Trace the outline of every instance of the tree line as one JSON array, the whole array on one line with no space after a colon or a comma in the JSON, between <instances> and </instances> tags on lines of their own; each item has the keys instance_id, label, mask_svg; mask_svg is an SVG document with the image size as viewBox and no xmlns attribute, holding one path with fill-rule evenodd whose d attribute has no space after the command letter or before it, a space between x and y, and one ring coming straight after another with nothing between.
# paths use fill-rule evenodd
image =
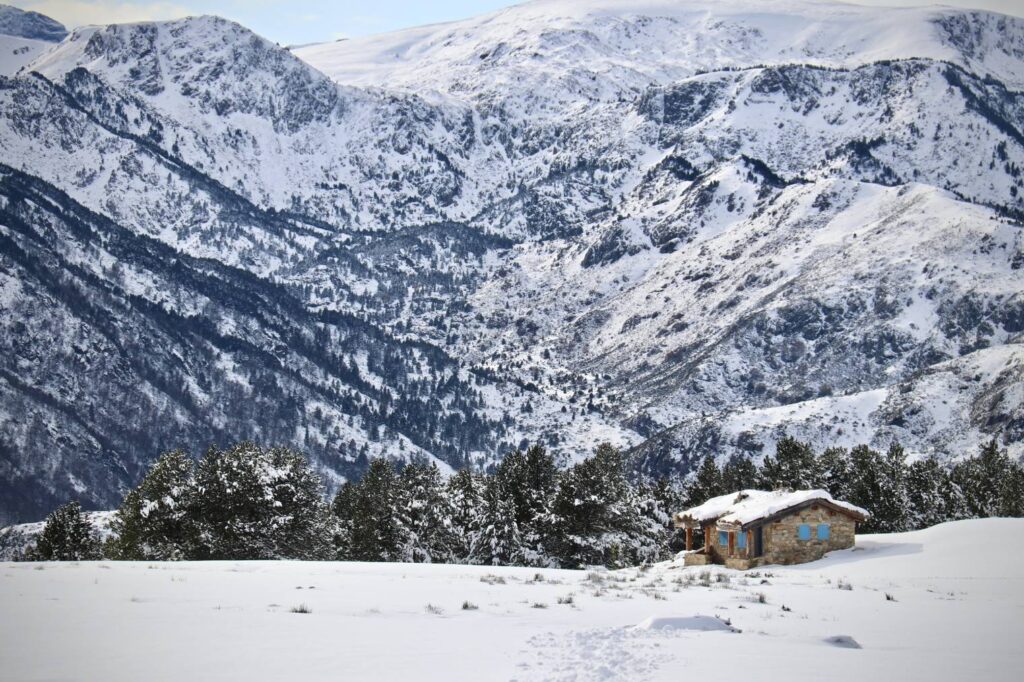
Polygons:
<instances>
[{"instance_id":1,"label":"tree line","mask_svg":"<svg viewBox=\"0 0 1024 682\"><path fill-rule=\"evenodd\" d=\"M930 457L909 463L902 447L895 443L883 453L866 446L827 449L818 455L808 444L787 437L759 464L747 457L734 457L721 466L708 456L691 476L651 480L635 476L626 455L608 444L599 445L592 456L563 470L541 445L511 452L488 474L463 469L446 479L434 463L413 462L397 467L391 460L374 459L360 482L346 482L328 502L321 479L303 455L287 448L265 448L247 441L226 449L211 448L197 462L180 450L161 455L139 486L127 492L111 526L112 535L101 543L75 502L53 512L26 559L205 560L294 559L453 563L577 568L598 564L614 568L665 559L681 548L681 538L671 523L671 513L741 489L822 489L868 510L872 517L859 528L863 532L901 532L956 519L995 516L1024 516L1024 468L991 440L974 456L948 465Z\"/></svg>"},{"instance_id":2,"label":"tree line","mask_svg":"<svg viewBox=\"0 0 1024 682\"><path fill-rule=\"evenodd\" d=\"M862 444L852 448L831 447L818 454L808 444L786 436L777 442L774 454L767 455L759 466L748 458L734 457L720 467L713 458L705 458L686 487L686 506L692 506L712 497L745 488L776 489L825 489L835 498L848 501L869 511L872 516L857 529L865 533L890 533L921 529L947 521L997 516L1024 517L1024 466L1010 458L994 439L982 445L976 455L949 464L929 456L909 463L904 448L894 441L884 453Z\"/></svg>"}]
</instances>

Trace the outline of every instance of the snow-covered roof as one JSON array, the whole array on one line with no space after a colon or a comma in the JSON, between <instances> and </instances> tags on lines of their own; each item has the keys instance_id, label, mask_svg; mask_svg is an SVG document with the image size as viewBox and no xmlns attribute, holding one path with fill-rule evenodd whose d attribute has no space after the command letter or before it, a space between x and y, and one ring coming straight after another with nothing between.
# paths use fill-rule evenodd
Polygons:
<instances>
[{"instance_id":1,"label":"snow-covered roof","mask_svg":"<svg viewBox=\"0 0 1024 682\"><path fill-rule=\"evenodd\" d=\"M701 505L680 512L675 516L679 520L685 520L695 523L715 521L744 525L812 501L821 501L839 509L864 518L870 516L869 512L855 505L835 499L825 490L772 491L752 490L735 492L710 499Z\"/></svg>"}]
</instances>

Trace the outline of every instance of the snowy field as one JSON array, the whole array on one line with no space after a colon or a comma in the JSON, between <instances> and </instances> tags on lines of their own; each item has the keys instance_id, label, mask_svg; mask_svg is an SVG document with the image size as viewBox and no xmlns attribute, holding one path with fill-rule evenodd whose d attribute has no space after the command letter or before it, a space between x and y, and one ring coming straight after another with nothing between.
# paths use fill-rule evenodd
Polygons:
<instances>
[{"instance_id":1,"label":"snowy field","mask_svg":"<svg viewBox=\"0 0 1024 682\"><path fill-rule=\"evenodd\" d=\"M887 536L859 536L857 549L835 553L817 563L744 572L661 564L646 571L588 572L434 565L284 562L0 564L0 677L4 680L328 680L351 679L400 680L859 680L1020 680L1024 662L1024 520L991 519L945 524L925 531Z\"/></svg>"}]
</instances>

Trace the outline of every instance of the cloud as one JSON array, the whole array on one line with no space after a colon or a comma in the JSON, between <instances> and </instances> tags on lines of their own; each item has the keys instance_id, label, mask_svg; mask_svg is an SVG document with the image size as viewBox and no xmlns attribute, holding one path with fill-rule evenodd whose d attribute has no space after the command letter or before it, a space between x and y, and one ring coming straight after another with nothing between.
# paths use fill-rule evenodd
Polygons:
<instances>
[{"instance_id":1,"label":"cloud","mask_svg":"<svg viewBox=\"0 0 1024 682\"><path fill-rule=\"evenodd\" d=\"M186 7L170 2L136 2L108 0L29 0L11 3L25 9L41 13L59 21L70 28L91 24L104 24L176 19L195 14Z\"/></svg>"}]
</instances>

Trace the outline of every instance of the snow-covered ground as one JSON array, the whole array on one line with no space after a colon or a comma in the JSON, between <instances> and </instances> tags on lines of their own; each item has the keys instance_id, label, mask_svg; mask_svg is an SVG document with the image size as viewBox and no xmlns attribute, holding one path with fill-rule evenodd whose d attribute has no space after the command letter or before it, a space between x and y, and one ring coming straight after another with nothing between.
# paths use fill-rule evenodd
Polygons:
<instances>
[{"instance_id":1,"label":"snow-covered ground","mask_svg":"<svg viewBox=\"0 0 1024 682\"><path fill-rule=\"evenodd\" d=\"M677 680L1017 680L1024 661L1024 545L1024 518L955 522L909 534L858 537L857 547L808 565L744 572L662 564L645 571L588 572L434 565L283 562L0 564L0 680L276 679ZM303 604L310 613L292 612ZM466 600L479 608L463 610Z\"/></svg>"},{"instance_id":2,"label":"snow-covered ground","mask_svg":"<svg viewBox=\"0 0 1024 682\"><path fill-rule=\"evenodd\" d=\"M20 69L54 45L45 41L0 34L0 76L12 76Z\"/></svg>"}]
</instances>

